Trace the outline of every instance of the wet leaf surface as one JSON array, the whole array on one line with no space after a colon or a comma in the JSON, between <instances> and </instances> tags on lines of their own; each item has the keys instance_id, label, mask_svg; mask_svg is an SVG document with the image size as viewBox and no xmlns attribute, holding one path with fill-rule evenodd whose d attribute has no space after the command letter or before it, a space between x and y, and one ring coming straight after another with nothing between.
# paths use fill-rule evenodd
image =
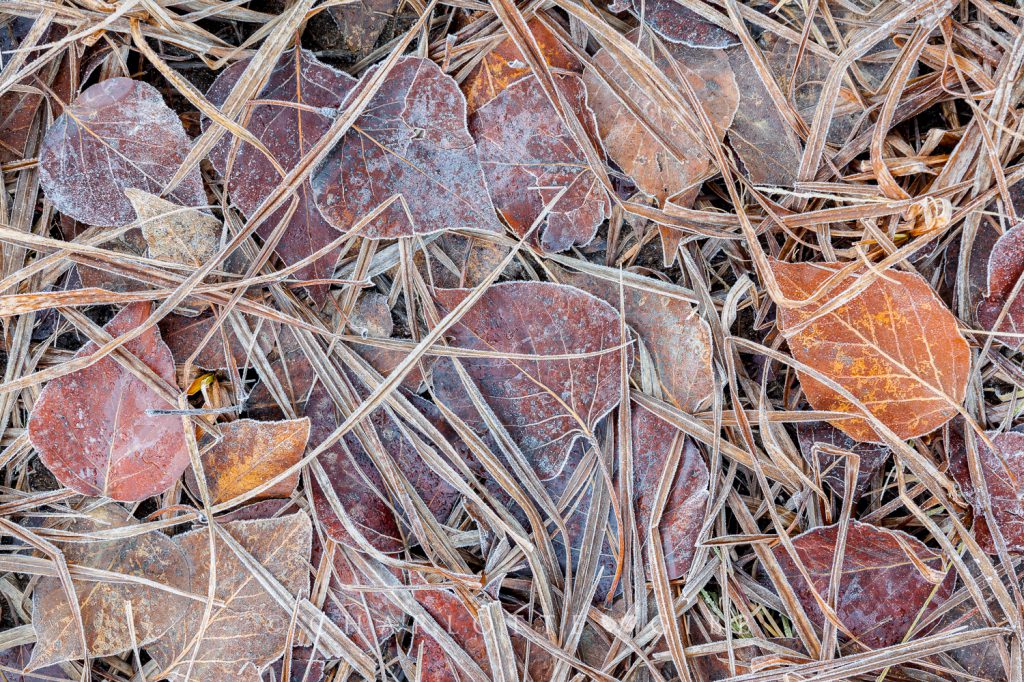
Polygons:
<instances>
[{"instance_id":1,"label":"wet leaf surface","mask_svg":"<svg viewBox=\"0 0 1024 682\"><path fill-rule=\"evenodd\" d=\"M859 456L857 479L853 497L855 502L869 489L878 472L888 459L891 453L890 449L881 445L858 442L827 422L800 422L796 426L800 450L805 460L811 467L811 472L817 466L823 479L839 498L843 498L845 491L845 480L846 458L823 451L821 446L843 450Z\"/></svg>"},{"instance_id":2,"label":"wet leaf surface","mask_svg":"<svg viewBox=\"0 0 1024 682\"><path fill-rule=\"evenodd\" d=\"M28 424L29 437L44 463L64 485L82 494L104 496L123 501L137 501L163 492L179 478L189 462L182 417L174 415L149 414L151 410L173 407L153 389L109 355L86 368L53 380L45 386L34 406ZM171 385L175 385L173 358L154 326L123 346ZM125 308L103 328L109 335L117 337L136 328L145 321L151 310L150 304L133 304ZM75 356L82 357L96 351L96 346L89 342Z\"/></svg>"},{"instance_id":3,"label":"wet leaf surface","mask_svg":"<svg viewBox=\"0 0 1024 682\"><path fill-rule=\"evenodd\" d=\"M918 274L889 270L849 301L822 316L817 314L822 305L845 293L863 274L847 276L830 284L818 302L779 310L779 323L795 359L806 364L842 386L866 406L872 415L905 440L931 432L953 417L966 392L966 383L971 361L968 345L959 331L957 321ZM839 269L836 265L774 262L776 280L791 299L806 300ZM857 408L830 387L799 371L803 391L814 409L859 414ZM834 421L834 425L858 441L877 442L881 439L865 419L855 418Z\"/></svg>"},{"instance_id":4,"label":"wet leaf surface","mask_svg":"<svg viewBox=\"0 0 1024 682\"><path fill-rule=\"evenodd\" d=\"M381 214L362 227L360 234L373 240L425 234L458 228L492 232L501 232L491 204L475 144L466 128L465 100L456 83L429 60L416 57L401 57L365 110L311 178L317 205L330 223L343 232L348 232L364 217L387 203ZM361 91L375 74L377 66L366 72L350 97Z\"/></svg>"},{"instance_id":5,"label":"wet leaf surface","mask_svg":"<svg viewBox=\"0 0 1024 682\"><path fill-rule=\"evenodd\" d=\"M150 84L125 78L113 78L96 84L83 91L46 132L39 158L40 178L46 196L60 212L89 225L124 225L134 221L135 213L123 190L130 188L140 189L152 194L161 194L188 151L190 142L176 114L166 106L160 93ZM204 206L207 202L197 167L166 197L183 206Z\"/></svg>"}]
</instances>

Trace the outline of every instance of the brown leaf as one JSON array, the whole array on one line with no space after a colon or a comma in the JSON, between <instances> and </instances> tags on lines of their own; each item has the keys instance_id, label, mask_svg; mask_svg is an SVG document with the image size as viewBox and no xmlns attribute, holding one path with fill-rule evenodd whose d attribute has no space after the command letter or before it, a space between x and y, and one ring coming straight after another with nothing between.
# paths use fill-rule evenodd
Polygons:
<instances>
[{"instance_id":1,"label":"brown leaf","mask_svg":"<svg viewBox=\"0 0 1024 682\"><path fill-rule=\"evenodd\" d=\"M989 496L989 508L1010 552L1024 551L1024 443L1024 434L1013 431L1000 433L992 432L986 433L997 451L992 450L979 438L975 438L982 476ZM952 442L949 452L950 471L963 492L965 499L974 507L975 515L974 535L982 549L991 554L996 554L996 546L985 516L985 510L973 484L967 462L967 454L962 438L951 430Z\"/></svg>"},{"instance_id":2,"label":"brown leaf","mask_svg":"<svg viewBox=\"0 0 1024 682\"><path fill-rule=\"evenodd\" d=\"M123 501L138 501L165 491L177 480L189 463L183 422L181 416L150 414L148 410L172 408L156 391L108 355L86 368L55 379L45 386L34 406L28 424L29 437L44 463L62 484L84 495L104 496ZM170 352L155 326L123 346L169 383L175 385L174 365ZM128 305L103 328L112 336L117 338L141 325L151 313L151 303ZM77 352L76 357L87 356L96 350L96 345L90 342Z\"/></svg>"},{"instance_id":3,"label":"brown leaf","mask_svg":"<svg viewBox=\"0 0 1024 682\"><path fill-rule=\"evenodd\" d=\"M992 248L988 261L987 284L987 291L978 304L977 311L978 322L986 330L1008 333L1008 336L996 336L996 340L1015 350L1020 348L1024 342L1024 336L1009 336L1009 334L1019 335L1024 334L1024 298L1019 291L1024 291L1023 286L1014 297L1014 291L1018 281L1024 273L1024 261L1021 257L1024 247L1024 225L1017 225L1000 236ZM1000 322L999 317L1005 307L1006 312Z\"/></svg>"},{"instance_id":4,"label":"brown leaf","mask_svg":"<svg viewBox=\"0 0 1024 682\"><path fill-rule=\"evenodd\" d=\"M940 606L951 594L955 573L951 572L939 583L933 582L934 578L923 573L918 564L924 565L941 576L942 558L915 538L903 532L887 530L853 520L849 525L839 583L835 588L837 595L835 612L845 630L870 649L898 644L909 634L923 612L925 617ZM784 547L780 544L773 551L787 579L812 622L822 628L824 616L813 596L812 587L824 600L827 596L836 553L838 525L813 529L793 538L792 543L811 580L809 585Z\"/></svg>"},{"instance_id":5,"label":"brown leaf","mask_svg":"<svg viewBox=\"0 0 1024 682\"><path fill-rule=\"evenodd\" d=\"M417 266L426 283L435 288L472 288L480 284L498 266L509 251L508 247L485 239L454 234L443 234L423 249L417 250L415 257Z\"/></svg>"},{"instance_id":6,"label":"brown leaf","mask_svg":"<svg viewBox=\"0 0 1024 682\"><path fill-rule=\"evenodd\" d=\"M319 48L326 50L339 50L345 53L345 57L356 60L365 56L371 52L401 4L400 0L358 0L358 2L326 7L309 20L307 35L311 37Z\"/></svg>"},{"instance_id":7,"label":"brown leaf","mask_svg":"<svg viewBox=\"0 0 1024 682\"><path fill-rule=\"evenodd\" d=\"M204 604L193 603L179 623L147 650L163 673L152 678L181 682L187 679L226 682L257 682L260 678L258 671L282 655L286 645L291 616L266 590L219 535L215 540L216 584L214 598L222 601L223 605L213 607L205 630L201 631ZM312 526L307 515L302 512L276 519L229 522L220 526L294 596L308 593ZM201 528L175 537L175 542L190 559L193 567L192 583L201 593L210 580L210 555L209 530Z\"/></svg>"},{"instance_id":8,"label":"brown leaf","mask_svg":"<svg viewBox=\"0 0 1024 682\"><path fill-rule=\"evenodd\" d=\"M501 232L486 186L475 143L466 128L465 100L454 80L428 59L410 56L399 59L362 114L313 175L312 184L316 202L330 224L347 233L361 218L394 199L383 212L362 228L359 234L372 239L394 238L454 229ZM367 85L379 66L367 71L349 98L355 97Z\"/></svg>"},{"instance_id":9,"label":"brown leaf","mask_svg":"<svg viewBox=\"0 0 1024 682\"><path fill-rule=\"evenodd\" d=\"M175 625L192 603L188 598L146 585L108 580L73 581L84 625L89 658L102 657L130 651L133 645L127 611L130 603L136 638L134 644L141 647L157 639ZM117 540L57 543L67 563L138 577L182 591L195 591L191 582L189 560L170 538L157 530ZM33 590L32 603L32 622L37 638L29 668L35 669L68 660L84 658L74 614L60 580L55 577L41 577ZM52 522L48 524L56 529L75 533L89 533L129 527L135 522L127 511L114 504L108 504L67 522Z\"/></svg>"},{"instance_id":10,"label":"brown leaf","mask_svg":"<svg viewBox=\"0 0 1024 682\"><path fill-rule=\"evenodd\" d=\"M651 354L660 379L665 399L683 411L692 413L707 405L714 391L714 379L712 365L712 345L710 328L688 301L623 285L621 305L626 322L637 332ZM620 309L620 288L617 283L582 273L565 271L558 274L560 280L584 290L604 300L616 309Z\"/></svg>"},{"instance_id":11,"label":"brown leaf","mask_svg":"<svg viewBox=\"0 0 1024 682\"><path fill-rule=\"evenodd\" d=\"M815 458L815 446L826 446L847 451L860 457L856 484L853 497L855 503L866 490L892 452L887 447L877 444L859 443L838 429L826 422L801 422L796 424L796 429L801 452L805 460L813 467ZM841 499L845 493L845 482L846 458L824 452L819 449L816 454L817 466L822 473L822 478Z\"/></svg>"},{"instance_id":12,"label":"brown leaf","mask_svg":"<svg viewBox=\"0 0 1024 682\"><path fill-rule=\"evenodd\" d=\"M29 663L33 647L28 645L20 645L0 651L0 675L5 682L68 682L72 679L58 666L48 666L30 673L24 672Z\"/></svg>"},{"instance_id":13,"label":"brown leaf","mask_svg":"<svg viewBox=\"0 0 1024 682\"><path fill-rule=\"evenodd\" d=\"M544 224L533 236L545 250L554 252L589 243L612 209L602 183L591 170L584 152L545 94L535 76L526 76L501 90L499 94L475 111L469 118L469 129L478 146L480 159L495 206L508 224L520 235L525 234L561 192L565 191L551 207ZM573 74L558 77L558 84L572 112L591 131L597 127L581 80Z\"/></svg>"},{"instance_id":14,"label":"brown leaf","mask_svg":"<svg viewBox=\"0 0 1024 682\"><path fill-rule=\"evenodd\" d=\"M535 282L507 282L491 286L450 331L453 347L494 352L499 358L461 358L462 365L525 455L536 462L542 478L549 478L561 469L570 446L582 433L591 432L597 422L620 402L622 395L620 357L621 335L619 314L610 306L596 297L569 286ZM450 363L437 362L434 369L434 393L443 403L463 393L461 381ZM439 290L436 294L441 307L451 310L468 294L468 290ZM583 357L544 360L544 356L590 354ZM529 358L504 358L504 353L537 356Z\"/></svg>"},{"instance_id":15,"label":"brown leaf","mask_svg":"<svg viewBox=\"0 0 1024 682\"><path fill-rule=\"evenodd\" d=\"M666 40L698 48L721 48L736 44L739 40L732 33L705 19L695 12L683 6L674 0L615 0L608 9L614 12L621 12L627 10L642 20Z\"/></svg>"},{"instance_id":16,"label":"brown leaf","mask_svg":"<svg viewBox=\"0 0 1024 682\"><path fill-rule=\"evenodd\" d=\"M275 422L266 422L243 419L219 425L222 435L221 440L202 452L202 462L212 504L221 504L244 494L282 473L301 459L309 437L310 423L307 418ZM298 482L300 474L296 473L254 497L250 501L290 496ZM192 489L196 491L194 475L190 469L186 475Z\"/></svg>"},{"instance_id":17,"label":"brown leaf","mask_svg":"<svg viewBox=\"0 0 1024 682\"><path fill-rule=\"evenodd\" d=\"M47 130L39 156L40 180L46 196L59 211L87 224L120 226L132 222L136 214L123 190L135 188L159 194L186 156L190 142L176 114L165 105L159 92L147 83L126 78L113 78L98 83L85 90ZM198 166L171 192L169 198L181 206L202 206L207 203Z\"/></svg>"},{"instance_id":18,"label":"brown leaf","mask_svg":"<svg viewBox=\"0 0 1024 682\"><path fill-rule=\"evenodd\" d=\"M212 216L192 208L183 208L154 195L140 190L128 188L125 192L134 209L139 221L145 221L141 226L141 231L148 245L150 258L199 267L206 264L218 253L222 223Z\"/></svg>"},{"instance_id":19,"label":"brown leaf","mask_svg":"<svg viewBox=\"0 0 1024 682\"><path fill-rule=\"evenodd\" d=\"M351 637L361 646L369 650L396 634L406 623L405 612L380 590L372 589L374 582L366 577L346 556L343 548L335 546L331 567L332 571L323 608L324 613L347 635ZM314 552L314 566L320 562L320 551L318 547ZM401 581L401 571L393 570L394 575Z\"/></svg>"},{"instance_id":20,"label":"brown leaf","mask_svg":"<svg viewBox=\"0 0 1024 682\"><path fill-rule=\"evenodd\" d=\"M872 415L903 439L913 438L933 431L957 414L957 406L963 401L971 362L969 346L960 331L956 320L920 275L890 269L846 303L822 316L817 311L857 283L864 273L849 275L830 285L817 301L795 308L779 307L779 326L788 341L793 357L844 387L868 408ZM778 284L790 299L805 300L842 267L837 264L813 263L788 263L776 261L772 265ZM835 391L802 372L798 372L803 390L813 409L859 414L858 409ZM858 441L879 442L880 437L864 418L837 419L833 424Z\"/></svg>"},{"instance_id":21,"label":"brown leaf","mask_svg":"<svg viewBox=\"0 0 1024 682\"><path fill-rule=\"evenodd\" d=\"M160 333L170 349L176 364L183 364L196 350L199 343L217 321L211 312L194 317L175 314L168 315L159 322ZM209 370L228 369L228 362L225 355L223 335L219 332L214 334L209 342L197 354L195 364ZM257 348L251 348L240 340L229 323L223 323L222 328L227 338L231 355L239 368L252 365L252 356L257 353ZM265 353L269 353L272 347L274 335L273 329L276 325L263 320L261 326L250 323L256 345Z\"/></svg>"},{"instance_id":22,"label":"brown leaf","mask_svg":"<svg viewBox=\"0 0 1024 682\"><path fill-rule=\"evenodd\" d=\"M248 143L225 136L210 154L211 161L219 173L227 178L226 182L232 201L249 217L270 194L282 178L274 162L284 171L290 171L330 128L334 108L339 107L356 82L351 77L320 62L309 51L293 49L283 54L259 96L259 103L252 108L244 127L272 153L274 163L260 150ZM312 199L312 190L307 180L295 193L298 204L274 250L286 265L296 264L341 236L324 218ZM234 63L220 74L207 93L208 100L217 105L223 103L249 64L248 59ZM331 278L340 252L335 250L293 273L297 279L310 280ZM260 225L256 233L267 240L288 211L287 204ZM307 287L310 294L320 306L326 301L328 286L320 284Z\"/></svg>"},{"instance_id":23,"label":"brown leaf","mask_svg":"<svg viewBox=\"0 0 1024 682\"><path fill-rule=\"evenodd\" d=\"M282 679L284 659L276 660L267 671L264 678L268 682L321 682L324 678L325 661L313 647L296 647L292 648L290 656L290 673L287 681Z\"/></svg>"}]
</instances>

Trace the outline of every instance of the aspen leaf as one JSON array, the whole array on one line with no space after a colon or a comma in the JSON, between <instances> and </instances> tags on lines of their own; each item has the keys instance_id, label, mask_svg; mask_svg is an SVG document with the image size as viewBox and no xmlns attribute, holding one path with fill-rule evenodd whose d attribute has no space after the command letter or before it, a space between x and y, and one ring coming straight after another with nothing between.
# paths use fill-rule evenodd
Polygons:
<instances>
[{"instance_id":1,"label":"aspen leaf","mask_svg":"<svg viewBox=\"0 0 1024 682\"><path fill-rule=\"evenodd\" d=\"M1019 293L1013 295L1019 279L1024 273L1024 264L1021 255L1024 250L1024 224L1013 227L997 239L989 255L987 275L987 290L978 304L977 311L978 322L983 328L991 331L1004 332L1006 336L996 336L996 340L1015 350L1020 348L1024 340L1024 297ZM1000 321L1000 315L1005 309L1005 313Z\"/></svg>"},{"instance_id":2,"label":"aspen leaf","mask_svg":"<svg viewBox=\"0 0 1024 682\"><path fill-rule=\"evenodd\" d=\"M853 498L855 503L866 490L892 452L886 446L870 443L860 443L827 422L801 422L796 425L799 446L804 459L813 467L816 458L818 470L822 472L822 478L832 489L838 497L843 498L845 491L845 471L847 464L845 458L821 450L820 445L852 452L859 457L858 473Z\"/></svg>"},{"instance_id":3,"label":"aspen leaf","mask_svg":"<svg viewBox=\"0 0 1024 682\"><path fill-rule=\"evenodd\" d=\"M222 326L223 333L214 333L209 342L198 351L195 362L198 366L211 370L228 369L229 365L225 353L223 336L227 337L230 353L238 367L244 367L252 364L252 358L260 350L265 353L269 353L272 346L276 325L263 320L258 327L255 320L250 320L250 327L254 338L252 344L244 343L235 333L231 324L224 322ZM158 324L162 337L170 349L175 362L182 365L196 351L200 342L218 321L212 313L205 313L194 317L183 315L171 314L162 319Z\"/></svg>"},{"instance_id":4,"label":"aspen leaf","mask_svg":"<svg viewBox=\"0 0 1024 682\"><path fill-rule=\"evenodd\" d=\"M614 12L629 11L646 23L661 36L667 40L697 48L719 48L735 45L738 41L735 35L680 4L674 0L617 0L608 8Z\"/></svg>"},{"instance_id":5,"label":"aspen leaf","mask_svg":"<svg viewBox=\"0 0 1024 682\"><path fill-rule=\"evenodd\" d=\"M1014 431L1000 433L992 432L986 433L996 449L989 448L981 439L974 436L983 479L987 490L992 515L1010 552L1018 553L1024 551L1024 468L1024 434ZM982 549L992 554L996 554L996 546L986 518L982 502L973 484L967 462L966 448L961 437L956 435L949 451L950 471L975 513L974 535Z\"/></svg>"},{"instance_id":6,"label":"aspen leaf","mask_svg":"<svg viewBox=\"0 0 1024 682\"><path fill-rule=\"evenodd\" d=\"M131 187L124 192L131 203L139 221L144 221L140 228L147 243L150 258L199 267L214 258L219 250L221 223L214 217L192 208L183 208L152 194Z\"/></svg>"},{"instance_id":7,"label":"aspen leaf","mask_svg":"<svg viewBox=\"0 0 1024 682\"><path fill-rule=\"evenodd\" d=\"M20 645L0 651L0 672L5 682L71 682L72 678L67 675L58 665L44 667L30 673L26 671L34 647L29 645Z\"/></svg>"}]
</instances>

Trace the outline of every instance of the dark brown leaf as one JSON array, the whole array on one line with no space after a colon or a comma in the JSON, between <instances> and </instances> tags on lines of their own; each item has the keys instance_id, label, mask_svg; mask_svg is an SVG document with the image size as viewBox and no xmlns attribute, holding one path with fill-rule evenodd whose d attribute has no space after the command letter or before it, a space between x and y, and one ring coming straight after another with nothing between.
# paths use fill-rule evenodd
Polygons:
<instances>
[{"instance_id":1,"label":"dark brown leaf","mask_svg":"<svg viewBox=\"0 0 1024 682\"><path fill-rule=\"evenodd\" d=\"M856 484L853 498L855 502L866 491L878 472L892 453L887 447L877 444L859 443L838 429L826 422L800 422L796 426L800 449L804 458L812 467L814 466L816 446L825 446L850 452L860 457ZM823 479L839 497L843 497L845 492L845 480L846 458L822 451L818 448L816 453L817 465Z\"/></svg>"},{"instance_id":2,"label":"dark brown leaf","mask_svg":"<svg viewBox=\"0 0 1024 682\"><path fill-rule=\"evenodd\" d=\"M24 670L29 664L33 647L28 645L20 645L0 651L0 675L5 682L70 682L73 678L64 672L60 666L50 666L28 673Z\"/></svg>"},{"instance_id":3,"label":"dark brown leaf","mask_svg":"<svg viewBox=\"0 0 1024 682\"><path fill-rule=\"evenodd\" d=\"M343 51L348 58L359 59L370 53L400 6L400 0L360 0L342 5L327 6L310 20L307 32L321 49Z\"/></svg>"},{"instance_id":4,"label":"dark brown leaf","mask_svg":"<svg viewBox=\"0 0 1024 682\"><path fill-rule=\"evenodd\" d=\"M661 36L670 41L698 48L720 48L735 44L739 41L734 34L705 19L695 12L683 6L674 0L616 0L609 8L613 13L627 10L644 21Z\"/></svg>"},{"instance_id":5,"label":"dark brown leaf","mask_svg":"<svg viewBox=\"0 0 1024 682\"><path fill-rule=\"evenodd\" d=\"M987 284L987 292L978 304L977 312L978 322L984 329L1006 333L1006 336L996 336L997 340L1013 349L1019 349L1024 341L1024 297L1020 293L1024 287L1019 288L1017 295L1013 295L1018 281L1024 273L1024 225L1017 225L999 237L992 248L988 261ZM998 319L1005 308L1005 313L1001 321Z\"/></svg>"},{"instance_id":6,"label":"dark brown leaf","mask_svg":"<svg viewBox=\"0 0 1024 682\"><path fill-rule=\"evenodd\" d=\"M217 321L211 312L194 317L175 314L168 315L159 322L160 333L170 349L175 362L182 365L197 349L199 343ZM195 364L209 370L227 369L229 365L224 350L223 336L226 335L231 354L236 365L240 367L252 366L252 357L257 351L241 341L233 330L231 325L225 322L222 326L223 333L217 332L211 338L210 342L201 348L196 356ZM255 344L265 353L269 353L273 343L273 324L265 321L258 327L250 320Z\"/></svg>"},{"instance_id":7,"label":"dark brown leaf","mask_svg":"<svg viewBox=\"0 0 1024 682\"><path fill-rule=\"evenodd\" d=\"M989 508L1009 550L1015 553L1024 551L1024 475L1024 433L1010 431L1001 433L992 432L986 433L997 451L992 450L979 438L975 438L982 476L989 496ZM976 513L973 531L976 539L985 551L995 554L996 545L984 514L985 510L973 484L968 466L966 449L962 437L951 433L951 446L949 450L950 471Z\"/></svg>"}]
</instances>

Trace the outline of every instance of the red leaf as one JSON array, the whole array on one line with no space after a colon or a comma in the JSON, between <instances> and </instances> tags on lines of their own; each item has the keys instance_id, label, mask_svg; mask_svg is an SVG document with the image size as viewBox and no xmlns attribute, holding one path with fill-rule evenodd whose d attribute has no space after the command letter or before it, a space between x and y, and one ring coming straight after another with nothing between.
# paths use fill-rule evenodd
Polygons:
<instances>
[{"instance_id":1,"label":"red leaf","mask_svg":"<svg viewBox=\"0 0 1024 682\"><path fill-rule=\"evenodd\" d=\"M815 445L823 445L848 451L860 457L857 479L853 498L855 502L865 491L891 454L889 448L878 444L860 443L826 422L799 422L796 426L800 449L805 460L814 467ZM819 450L817 454L817 465L822 474L822 478L840 498L844 497L846 458L827 453Z\"/></svg>"},{"instance_id":2,"label":"red leaf","mask_svg":"<svg viewBox=\"0 0 1024 682\"><path fill-rule=\"evenodd\" d=\"M214 325L217 321L212 313L206 313L195 317L175 314L168 315L159 322L160 333L168 346L176 363L183 364L196 350L199 343ZM228 340L228 346L235 363L239 368L250 366L257 349L249 347L238 338L229 322L224 321L221 327L223 334L218 331L213 334L210 341L196 355L195 364L209 370L229 369L224 349L224 335ZM264 320L260 326L256 326L256 320L250 320L250 329L253 333L255 344L266 353L270 351L273 341L273 328L277 326Z\"/></svg>"},{"instance_id":3,"label":"red leaf","mask_svg":"<svg viewBox=\"0 0 1024 682\"><path fill-rule=\"evenodd\" d=\"M165 491L179 478L190 462L181 416L149 414L148 410L172 407L154 390L121 365L110 355L86 368L56 379L47 384L33 408L28 425L29 437L44 463L64 485L84 495L100 495L123 501L138 501ZM145 363L171 385L175 385L174 366L170 351L155 326L122 347ZM150 315L151 303L138 303L126 307L103 328L114 338L137 328ZM86 356L96 351L96 345L90 342L77 352L76 357Z\"/></svg>"},{"instance_id":4,"label":"red leaf","mask_svg":"<svg viewBox=\"0 0 1024 682\"><path fill-rule=\"evenodd\" d=\"M40 180L45 194L59 211L89 225L122 226L135 220L135 211L123 191L128 188L140 189L153 194L160 194L187 154L190 142L176 114L165 105L159 92L150 84L125 78L113 78L96 84L85 90L47 130L39 156ZM167 197L182 206L204 206L207 202L197 166Z\"/></svg>"},{"instance_id":5,"label":"red leaf","mask_svg":"<svg viewBox=\"0 0 1024 682\"><path fill-rule=\"evenodd\" d=\"M1024 552L1024 433L1010 431L1001 433L987 432L988 436L997 451L992 450L979 438L975 438L981 470L989 498L989 507L1010 552ZM975 511L974 535L982 549L991 554L996 554L996 546L980 500L973 484L968 466L966 449L962 437L951 429L951 446L948 453L951 473Z\"/></svg>"},{"instance_id":6,"label":"red leaf","mask_svg":"<svg viewBox=\"0 0 1024 682\"><path fill-rule=\"evenodd\" d=\"M428 59L403 56L396 64L362 114L313 175L312 182L316 202L329 222L344 232L351 230L361 218L398 196L383 212L360 230L359 234L372 239L394 238L456 229L501 232L487 189L475 144L467 131L465 100L454 80ZM379 67L373 67L365 74L348 100L364 89Z\"/></svg>"},{"instance_id":7,"label":"red leaf","mask_svg":"<svg viewBox=\"0 0 1024 682\"><path fill-rule=\"evenodd\" d=\"M698 48L721 48L737 44L738 40L734 34L707 20L674 0L616 0L609 8L613 13L627 10L644 21L661 36L670 41Z\"/></svg>"},{"instance_id":8,"label":"red leaf","mask_svg":"<svg viewBox=\"0 0 1024 682\"><path fill-rule=\"evenodd\" d=\"M977 312L978 322L984 329L1018 335L1024 334L1024 296L1013 294L1018 281L1024 273L1024 260L1021 256L1024 251L1024 223L1007 231L995 242L988 260L987 291L978 305ZM1014 349L1019 349L1024 342L1024 336L997 336L996 340ZM1006 312L1000 322L998 318L1005 307Z\"/></svg>"},{"instance_id":9,"label":"red leaf","mask_svg":"<svg viewBox=\"0 0 1024 682\"><path fill-rule=\"evenodd\" d=\"M370 589L376 584L363 575L346 556L344 549L335 545L331 567L331 575L323 608L324 613L347 635L351 637L361 646L370 651L395 634L405 625L406 619L404 611L380 590ZM317 546L314 551L313 559L314 567L320 563L322 550ZM401 581L401 572L393 570L397 578Z\"/></svg>"}]
</instances>

